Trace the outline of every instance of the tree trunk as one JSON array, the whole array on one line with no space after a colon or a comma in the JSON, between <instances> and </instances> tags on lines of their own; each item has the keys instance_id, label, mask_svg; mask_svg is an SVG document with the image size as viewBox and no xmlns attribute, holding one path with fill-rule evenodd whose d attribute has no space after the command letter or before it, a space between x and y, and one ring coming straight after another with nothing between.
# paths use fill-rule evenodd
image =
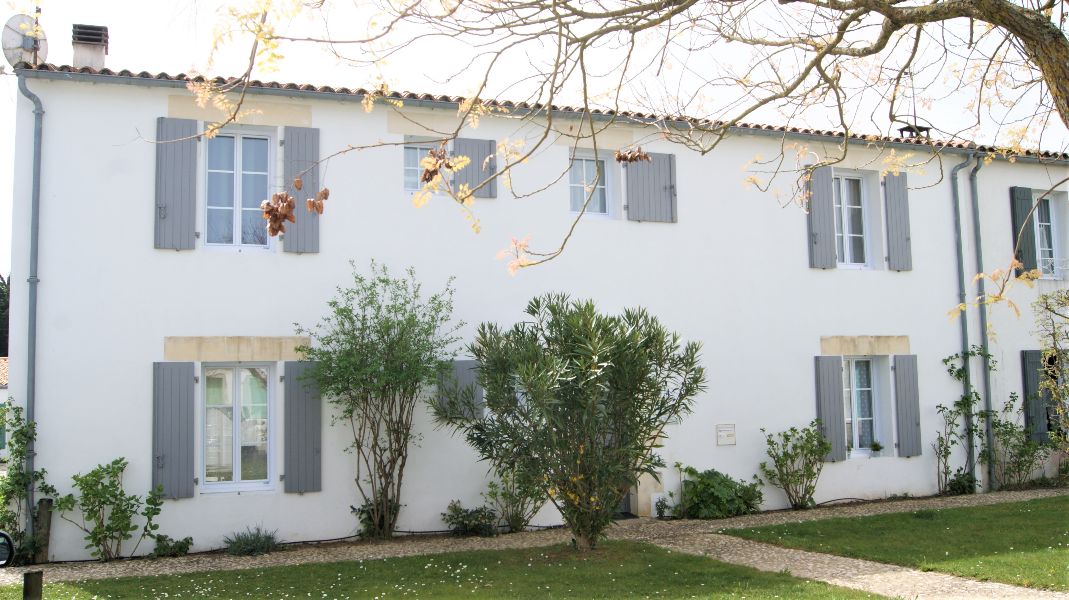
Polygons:
<instances>
[{"instance_id":1,"label":"tree trunk","mask_svg":"<svg viewBox=\"0 0 1069 600\"><path fill-rule=\"evenodd\" d=\"M1069 41L1059 27L1053 23L1049 17L1037 11L1028 9L1004 0L976 0L976 6L979 13L978 18L1003 29L1008 32L1019 41L1027 56L1041 73L1063 123L1069 128Z\"/></svg>"},{"instance_id":2,"label":"tree trunk","mask_svg":"<svg viewBox=\"0 0 1069 600\"><path fill-rule=\"evenodd\" d=\"M581 553L590 552L594 546L592 539L588 535L577 533L574 538L577 550Z\"/></svg>"}]
</instances>

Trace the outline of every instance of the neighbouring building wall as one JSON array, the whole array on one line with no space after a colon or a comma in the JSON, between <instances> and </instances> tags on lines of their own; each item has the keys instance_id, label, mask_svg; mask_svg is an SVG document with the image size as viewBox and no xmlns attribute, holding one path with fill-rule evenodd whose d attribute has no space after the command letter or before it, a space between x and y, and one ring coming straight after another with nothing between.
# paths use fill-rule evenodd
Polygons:
<instances>
[{"instance_id":1,"label":"neighbouring building wall","mask_svg":"<svg viewBox=\"0 0 1069 600\"><path fill-rule=\"evenodd\" d=\"M32 80L27 81L45 103L38 356L38 463L62 492L70 491L70 476L122 455L130 460L126 488L141 494L150 488L152 461L152 362L198 358L194 373L203 380L205 357L238 357L218 349L167 355L177 337L283 338L321 318L336 287L350 281L350 260L362 271L372 258L397 270L412 265L428 292L455 276L457 319L468 342L480 322L514 323L531 297L553 290L593 299L604 312L643 305L685 339L701 341L710 385L683 423L669 426L662 483L640 486L634 506L648 513L654 492L678 489L677 462L749 480L766 454L761 428L773 433L815 418L814 357L835 350L871 356L877 409L875 429L889 456L857 457L826 465L816 500L935 493L936 404L952 402L961 392L939 361L960 350L959 324L947 314L957 303L950 189L944 174L962 157L951 154L908 175L913 270L893 272L886 265L878 153L862 146L852 149L841 171L862 177L868 203L871 268L810 269L805 212L788 199L745 185L745 166L753 157L776 155L782 140L756 135L735 136L705 158L663 141L642 142L646 151L675 154L678 223L632 222L623 217L622 176L610 160L608 216L585 216L561 258L511 277L496 256L515 237L531 236L532 247L555 248L571 223L567 175L540 193L518 199L499 181L496 199L477 199L473 208L483 231L475 235L454 202L439 196L417 210L403 188L403 150L399 145L343 155L321 165L320 182L332 190L320 223L319 253L284 253L277 238L262 250L205 247L203 232L191 251L153 249L155 162L153 139L158 116L198 117L181 89ZM277 530L281 540L314 540L352 535L358 527L349 507L358 503L346 429L323 417L322 492L286 494L278 477L282 459L283 356L268 349L247 359L269 365L272 484L264 491L206 493L201 480L190 498L166 502L160 520L162 534L193 537L195 550L219 547L224 536L251 524ZM462 439L436 428L422 408L415 422L419 439L406 468L400 530L442 530L440 515L451 498L477 505L490 475ZM253 96L249 107L277 143L280 126L318 127L323 155L352 144L401 141L419 132L383 108L366 115L354 101ZM16 126L11 361L11 396L24 401L26 281L33 111L21 97ZM1009 187L1042 187L1066 175L1066 168L996 161L979 171L983 245L988 269L1009 263ZM916 354L923 454L912 458L895 457L891 363L894 354ZM998 306L992 314L993 350L1004 367L992 378L995 400L1020 389L1020 350L1038 348L1030 318ZM571 147L551 144L513 173L516 193L532 192L567 169ZM85 557L81 536L74 528L55 520L50 551L56 560ZM513 120L487 117L464 137L500 140L524 135ZM204 390L197 386L196 468L202 473ZM1013 299L1024 310L1039 291L1065 287L1061 280L1014 291ZM413 109L413 115L447 125L455 120L455 109ZM641 139L647 132L623 128L607 140L619 148ZM272 147L271 191L282 187L281 150ZM734 426L734 444L718 445L717 426ZM767 509L787 504L778 490L766 489ZM835 151L835 140L808 145L817 156ZM198 231L204 232L204 183L198 193ZM554 524L560 517L547 507L535 523ZM975 309L967 313L975 344L979 340ZM971 241L966 246L967 272L975 272ZM1069 221L1058 237L1069 251ZM789 176L773 185L786 195Z\"/></svg>"}]
</instances>

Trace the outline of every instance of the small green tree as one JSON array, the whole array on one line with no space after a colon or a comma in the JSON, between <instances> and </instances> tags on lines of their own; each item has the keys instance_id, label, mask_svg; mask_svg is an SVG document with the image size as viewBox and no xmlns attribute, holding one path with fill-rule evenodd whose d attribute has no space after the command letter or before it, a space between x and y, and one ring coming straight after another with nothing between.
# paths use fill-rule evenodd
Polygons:
<instances>
[{"instance_id":1,"label":"small green tree","mask_svg":"<svg viewBox=\"0 0 1069 600\"><path fill-rule=\"evenodd\" d=\"M815 488L824 465L825 456L831 451L832 447L822 434L819 420L814 420L805 428L790 427L787 431L770 434L761 429L766 435L766 451L772 463L761 462L759 468L764 481L783 490L792 508L801 509L813 507Z\"/></svg>"},{"instance_id":2,"label":"small green tree","mask_svg":"<svg viewBox=\"0 0 1069 600\"><path fill-rule=\"evenodd\" d=\"M464 434L470 445L497 470L511 469L521 483L541 486L562 515L580 552L592 549L610 522L624 494L643 473L654 475L663 462L654 452L665 426L689 412L693 397L704 389L705 371L699 364L699 343L683 343L643 309L626 310L619 316L601 315L590 301L574 301L564 295L547 295L533 299L525 311L530 319L505 330L491 322L482 324L470 349L477 362L477 379L484 392L486 411L473 410L471 393L452 395L449 402L434 405L438 420Z\"/></svg>"},{"instance_id":3,"label":"small green tree","mask_svg":"<svg viewBox=\"0 0 1069 600\"><path fill-rule=\"evenodd\" d=\"M977 457L985 454L982 430L979 426L986 416L985 412L975 409L982 399L970 383L959 398L949 406L940 404L935 407L943 422L932 445L937 459L937 485L940 494L970 494L975 492L978 483L972 469ZM997 362L979 346L974 345L968 351L946 357L942 361L949 375L956 380L965 384L970 381L968 365L972 358L986 358L990 371L996 371ZM956 448L965 453L965 465L954 468L952 463Z\"/></svg>"},{"instance_id":4,"label":"small green tree","mask_svg":"<svg viewBox=\"0 0 1069 600\"><path fill-rule=\"evenodd\" d=\"M123 486L123 475L128 464L125 458L118 458L109 463L99 465L85 474L77 474L72 477L77 496L70 494L57 499L54 511L60 512L62 518L85 532L86 547L92 555L103 561L109 561L123 556L122 543L132 538L138 527L134 521L139 518L144 520L139 536L130 554L135 554L141 542L146 538L154 538L158 525L154 522L162 507L163 486L158 486L143 497L127 493ZM76 511L82 514L78 521L66 515Z\"/></svg>"},{"instance_id":5,"label":"small green tree","mask_svg":"<svg viewBox=\"0 0 1069 600\"><path fill-rule=\"evenodd\" d=\"M547 500L546 492L539 482L517 476L513 470L508 469L498 472L499 482L489 482L487 492L482 495L494 507L502 522L507 526L510 533L520 532L524 531L537 512L544 506Z\"/></svg>"},{"instance_id":6,"label":"small green tree","mask_svg":"<svg viewBox=\"0 0 1069 600\"><path fill-rule=\"evenodd\" d=\"M46 470L38 469L31 472L27 470L27 459L30 445L36 438L36 424L25 420L22 407L12 404L11 398L0 404L0 423L6 432L8 456L7 473L0 478L0 528L11 536L15 553L13 563L18 564L31 564L38 545L43 541L27 535L25 529L27 517L36 518L37 507L29 505L28 493L31 487L39 494L55 497L57 493L55 488L46 482Z\"/></svg>"},{"instance_id":7,"label":"small green tree","mask_svg":"<svg viewBox=\"0 0 1069 600\"><path fill-rule=\"evenodd\" d=\"M356 458L355 477L362 504L356 509L365 536L379 538L391 538L400 510L400 499L409 445L415 441L411 426L418 397L427 386L436 383L455 354L447 350L458 341L454 334L459 325L449 327L453 306L451 279L444 291L425 298L412 268L402 278L391 275L386 266L372 262L368 277L358 272L354 264L352 287L338 288L338 295L328 303L329 313L320 323L311 328L296 327L299 333L310 335L312 344L297 348L313 365L307 376L317 383L322 394L338 409L333 423L343 423L352 431L352 442L348 449Z\"/></svg>"}]
</instances>

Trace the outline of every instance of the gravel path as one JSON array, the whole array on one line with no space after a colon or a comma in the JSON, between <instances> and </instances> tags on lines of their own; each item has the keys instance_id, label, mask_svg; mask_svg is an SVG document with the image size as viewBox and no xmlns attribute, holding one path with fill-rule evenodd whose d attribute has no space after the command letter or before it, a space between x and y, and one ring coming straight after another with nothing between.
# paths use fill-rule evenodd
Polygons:
<instances>
[{"instance_id":1,"label":"gravel path","mask_svg":"<svg viewBox=\"0 0 1069 600\"><path fill-rule=\"evenodd\" d=\"M718 534L724 529L918 510L996 504L1069 494L1069 490L1034 490L1021 492L1001 492L968 496L900 500L846 505L802 511L776 511L722 520L665 522L646 518L621 521L609 531L609 538L648 542L677 551L708 556L722 561L754 567L766 571L789 571L792 575L894 597L917 598L1060 598L1069 600L1069 595L977 581L867 561L790 549ZM554 529L488 538L454 538L446 536L421 536L381 542L364 541L313 545L298 545L261 557L233 557L216 552L169 559L119 561L108 563L87 562L41 565L46 582L71 581L129 576L145 576L208 571L248 569L312 563L360 560L471 550L530 548L567 542L571 538L566 530ZM20 583L25 568L0 569L0 585Z\"/></svg>"}]
</instances>

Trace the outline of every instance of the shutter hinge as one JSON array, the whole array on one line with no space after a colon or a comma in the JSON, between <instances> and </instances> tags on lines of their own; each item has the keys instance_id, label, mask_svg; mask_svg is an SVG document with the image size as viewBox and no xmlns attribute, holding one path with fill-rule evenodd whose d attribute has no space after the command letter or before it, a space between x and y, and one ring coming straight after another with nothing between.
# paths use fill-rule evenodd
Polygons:
<instances>
[{"instance_id":1,"label":"shutter hinge","mask_svg":"<svg viewBox=\"0 0 1069 600\"><path fill-rule=\"evenodd\" d=\"M284 481L285 477L285 474L280 474L279 477L279 482Z\"/></svg>"},{"instance_id":2,"label":"shutter hinge","mask_svg":"<svg viewBox=\"0 0 1069 600\"><path fill-rule=\"evenodd\" d=\"M286 381L285 380L285 376L284 375L280 375L279 377L279 381L282 382Z\"/></svg>"},{"instance_id":3,"label":"shutter hinge","mask_svg":"<svg viewBox=\"0 0 1069 600\"><path fill-rule=\"evenodd\" d=\"M194 477L193 480L194 485L199 485L199 479L198 477Z\"/></svg>"},{"instance_id":4,"label":"shutter hinge","mask_svg":"<svg viewBox=\"0 0 1069 600\"><path fill-rule=\"evenodd\" d=\"M279 147L284 146L285 140L283 139L279 139L279 144L277 145L281 146Z\"/></svg>"},{"instance_id":5,"label":"shutter hinge","mask_svg":"<svg viewBox=\"0 0 1069 600\"><path fill-rule=\"evenodd\" d=\"M199 231L195 231L194 233L194 237L197 239L199 239L201 237L201 233Z\"/></svg>"},{"instance_id":6,"label":"shutter hinge","mask_svg":"<svg viewBox=\"0 0 1069 600\"><path fill-rule=\"evenodd\" d=\"M194 375L194 383L199 383L199 376Z\"/></svg>"}]
</instances>

